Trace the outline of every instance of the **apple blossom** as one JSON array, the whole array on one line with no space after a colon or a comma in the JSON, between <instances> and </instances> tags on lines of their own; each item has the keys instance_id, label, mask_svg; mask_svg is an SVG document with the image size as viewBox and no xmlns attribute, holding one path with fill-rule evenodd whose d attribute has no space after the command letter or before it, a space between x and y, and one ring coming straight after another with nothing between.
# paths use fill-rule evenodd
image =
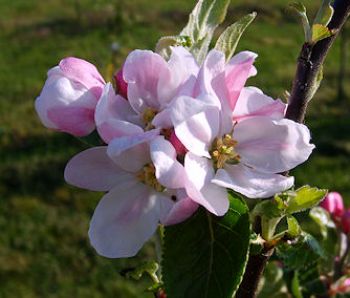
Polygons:
<instances>
[{"instance_id":1,"label":"apple blossom","mask_svg":"<svg viewBox=\"0 0 350 298\"><path fill-rule=\"evenodd\" d=\"M159 222L166 224L174 224L182 221L193 214L197 206L186 194L183 187L185 177L181 174L183 169L176 159L175 148L160 135L158 130L152 130L134 137L123 137L115 139L107 146L91 148L80 153L71 159L65 168L65 178L68 183L83 188L96 191L108 191L100 201L91 220L89 232L90 241L99 254L107 257L116 258L134 256L146 241L154 234ZM162 160L164 166L171 165L172 169L169 175L164 175L155 169L152 159ZM149 145L153 148L150 154Z\"/></svg>"},{"instance_id":2,"label":"apple blossom","mask_svg":"<svg viewBox=\"0 0 350 298\"><path fill-rule=\"evenodd\" d=\"M116 86L117 92L119 94L126 99L127 99L127 91L128 85L125 81L123 75L123 68L122 68L117 72L115 73L114 78Z\"/></svg>"},{"instance_id":3,"label":"apple blossom","mask_svg":"<svg viewBox=\"0 0 350 298\"><path fill-rule=\"evenodd\" d=\"M180 96L173 102L171 110L171 118L176 136L189 152L185 156L184 166L191 181L196 181L197 177L206 175L206 183L232 189L250 198L266 198L291 187L294 182L294 177L286 177L279 174L293 168L308 159L314 147L310 143L310 134L306 126L283 118L285 105L278 101L274 101L255 88L243 89L243 84L251 71L245 69L244 80L235 80L229 76L233 85L227 86L227 80L223 79L227 73L224 63L225 59L223 53L212 50L204 62L196 83L197 97L185 96ZM203 203L195 193L201 193L200 184L196 188L191 186L187 188L189 196L215 214L218 209L222 211L229 206L217 201ZM232 58L241 61L252 61L253 58L247 59ZM228 91L223 94L222 90Z\"/></svg>"},{"instance_id":4,"label":"apple blossom","mask_svg":"<svg viewBox=\"0 0 350 298\"><path fill-rule=\"evenodd\" d=\"M140 130L145 131L155 128L168 128L172 126L170 122L169 112L166 108L175 97L182 94L186 94L192 91L196 76L198 71L198 67L193 56L184 47L174 47L168 63L162 56L147 50L135 50L129 54L123 66L122 73L122 77L116 82L124 81L127 85L127 101L122 99L122 93L116 96L111 85L106 85L104 92L96 110L95 117L97 129L101 137L108 143L112 138L127 135L138 134ZM123 106L119 111L117 106Z\"/></svg>"},{"instance_id":5,"label":"apple blossom","mask_svg":"<svg viewBox=\"0 0 350 298\"><path fill-rule=\"evenodd\" d=\"M105 84L104 80L97 70L95 66L84 60L72 57L62 59L59 64L48 71L48 78L39 97L35 100L35 108L42 122L46 127L69 133L76 136L82 136L87 135L93 131L95 127L94 118L95 107L100 97Z\"/></svg>"}]
</instances>

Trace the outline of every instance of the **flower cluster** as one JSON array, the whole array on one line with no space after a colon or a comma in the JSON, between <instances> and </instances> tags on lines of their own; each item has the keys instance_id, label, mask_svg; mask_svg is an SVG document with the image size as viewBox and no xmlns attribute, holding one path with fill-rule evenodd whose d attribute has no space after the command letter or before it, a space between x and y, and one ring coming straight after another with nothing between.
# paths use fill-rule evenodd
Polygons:
<instances>
[{"instance_id":1,"label":"flower cluster","mask_svg":"<svg viewBox=\"0 0 350 298\"><path fill-rule=\"evenodd\" d=\"M154 233L159 223L167 225L179 223L192 215L200 205L217 216L225 215L229 207L227 188L250 198L267 198L293 186L294 178L279 174L293 168L307 160L314 147L310 142L310 133L306 126L284 118L286 105L279 100L274 100L255 87L244 87L248 78L257 73L253 63L258 55L248 51L240 52L227 62L224 53L211 49L202 65L198 65L191 53L181 46L173 48L168 62L155 52L144 50L135 50L129 54L121 70L115 75L116 91L110 83L106 83L93 65L77 58L66 58L48 72L48 79L41 94L36 101L36 109L44 125L77 136L87 135L95 129L107 146L94 147L82 152L71 159L65 168L65 178L70 184L91 190L107 192L98 205L92 218L89 231L91 243L100 254L109 257L127 257L135 255L142 246Z\"/></svg>"}]
</instances>

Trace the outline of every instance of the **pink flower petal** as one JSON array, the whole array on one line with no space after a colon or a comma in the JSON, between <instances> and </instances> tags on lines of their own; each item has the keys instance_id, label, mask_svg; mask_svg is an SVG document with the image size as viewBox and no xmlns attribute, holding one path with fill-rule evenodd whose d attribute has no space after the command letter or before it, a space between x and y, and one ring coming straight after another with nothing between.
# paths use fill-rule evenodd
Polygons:
<instances>
[{"instance_id":1,"label":"pink flower petal","mask_svg":"<svg viewBox=\"0 0 350 298\"><path fill-rule=\"evenodd\" d=\"M107 83L100 99L96 107L95 115L95 119L97 130L102 139L108 144L113 138L124 136L139 134L143 132L143 129L139 126L141 123L139 117L131 107L127 100L120 96L115 94L114 90L111 84Z\"/></svg>"},{"instance_id":2,"label":"pink flower petal","mask_svg":"<svg viewBox=\"0 0 350 298\"><path fill-rule=\"evenodd\" d=\"M198 204L194 202L194 201L184 194L184 196L179 198L179 199L174 205L171 209L167 216L162 222L165 225L172 225L177 224L184 221L189 218L195 213L199 206Z\"/></svg>"},{"instance_id":3,"label":"pink flower petal","mask_svg":"<svg viewBox=\"0 0 350 298\"><path fill-rule=\"evenodd\" d=\"M150 146L151 158L156 169L156 177L160 184L168 188L175 189L180 188L184 188L186 183L186 175L184 167L176 160L176 152L174 148L170 142L159 136L152 141L151 140Z\"/></svg>"},{"instance_id":4,"label":"pink flower petal","mask_svg":"<svg viewBox=\"0 0 350 298\"><path fill-rule=\"evenodd\" d=\"M189 152L185 157L185 167L188 178L188 181L186 187L186 191L188 195L192 200L205 207L209 211L214 214L220 216L224 215L227 211L229 207L229 201L227 197L227 193L226 189L218 186L212 183L211 182L215 174L211 160L204 157L199 157Z\"/></svg>"},{"instance_id":5,"label":"pink flower petal","mask_svg":"<svg viewBox=\"0 0 350 298\"><path fill-rule=\"evenodd\" d=\"M95 147L86 150L78 154L71 159L66 166L64 174L65 179L68 183L78 187L96 191L108 191L118 184L123 184L129 181L135 181L135 179L132 175L127 173L115 165L113 161L107 156L107 147Z\"/></svg>"},{"instance_id":6,"label":"pink flower petal","mask_svg":"<svg viewBox=\"0 0 350 298\"><path fill-rule=\"evenodd\" d=\"M156 138L159 134L159 129L155 129L138 135L129 136L117 138L112 140L109 144L107 151L107 153L114 162L123 169L127 171L135 173L141 169L145 165L151 161L150 157L149 148L149 142Z\"/></svg>"},{"instance_id":7,"label":"pink flower petal","mask_svg":"<svg viewBox=\"0 0 350 298\"><path fill-rule=\"evenodd\" d=\"M77 58L73 57L69 57L60 61L59 66L65 76L70 79L74 81L78 82L84 86L92 92L93 92L97 99L99 98L102 92L102 89L105 83L104 79L102 77L94 65L84 60Z\"/></svg>"},{"instance_id":8,"label":"pink flower petal","mask_svg":"<svg viewBox=\"0 0 350 298\"><path fill-rule=\"evenodd\" d=\"M207 96L197 99L189 97L183 96L178 98L173 102L171 112L171 119L173 123L176 135L183 145L189 150L197 155L210 157L208 151L214 138L217 136L220 128L220 103L216 102L214 97Z\"/></svg>"},{"instance_id":9,"label":"pink flower petal","mask_svg":"<svg viewBox=\"0 0 350 298\"><path fill-rule=\"evenodd\" d=\"M231 111L233 111L241 91L245 84L248 78L256 74L256 70L253 64L257 56L255 53L247 51L243 51L234 56L228 63L225 68L225 71L213 79L213 88L217 93L220 99L223 99L228 102Z\"/></svg>"},{"instance_id":10,"label":"pink flower petal","mask_svg":"<svg viewBox=\"0 0 350 298\"><path fill-rule=\"evenodd\" d=\"M250 198L268 198L279 192L285 191L294 185L294 177L287 177L277 174L272 174L262 173L247 167L241 164L238 165L226 165L224 169L219 169L216 174L212 182L220 186L228 188L240 193Z\"/></svg>"},{"instance_id":11,"label":"pink flower petal","mask_svg":"<svg viewBox=\"0 0 350 298\"><path fill-rule=\"evenodd\" d=\"M140 183L135 183L134 185L126 184L121 184L117 186L104 196L96 208L90 224L89 234L90 240L92 245L100 255L111 258L116 258L131 257L136 255L146 241L153 235L157 228L160 217L160 201L162 198L157 197L156 193L151 191L150 188Z\"/></svg>"},{"instance_id":12,"label":"pink flower petal","mask_svg":"<svg viewBox=\"0 0 350 298\"><path fill-rule=\"evenodd\" d=\"M94 110L82 107L78 107L72 106L73 107L66 106L68 107L53 107L47 111L47 115L48 119L52 122L57 129L63 132L66 132L78 137L84 136L89 134L93 131L95 127L94 120Z\"/></svg>"},{"instance_id":13,"label":"pink flower petal","mask_svg":"<svg viewBox=\"0 0 350 298\"><path fill-rule=\"evenodd\" d=\"M237 153L241 156L241 162L262 172L269 173L278 173L287 171L306 161L315 147L314 145L310 144L310 133L307 127L303 125L287 119L273 120L267 117L252 117L237 123L234 129L233 138L239 142L236 148Z\"/></svg>"},{"instance_id":14,"label":"pink flower petal","mask_svg":"<svg viewBox=\"0 0 350 298\"><path fill-rule=\"evenodd\" d=\"M247 87L243 88L238 99L238 102L233 113L233 117L234 121L240 121L249 117L258 116L266 116L272 119L277 120L284 118L285 111L288 106L279 99L275 100L268 96L262 93L262 91L256 88L252 87Z\"/></svg>"},{"instance_id":15,"label":"pink flower petal","mask_svg":"<svg viewBox=\"0 0 350 298\"><path fill-rule=\"evenodd\" d=\"M171 76L169 68L165 60L160 56L151 51L141 50L135 50L129 54L125 62L123 70L125 80L128 85L128 99L134 110L140 113L146 108L149 107L159 110L161 106L161 102L165 99L159 97L158 92L160 78L165 81L170 80Z\"/></svg>"}]
</instances>

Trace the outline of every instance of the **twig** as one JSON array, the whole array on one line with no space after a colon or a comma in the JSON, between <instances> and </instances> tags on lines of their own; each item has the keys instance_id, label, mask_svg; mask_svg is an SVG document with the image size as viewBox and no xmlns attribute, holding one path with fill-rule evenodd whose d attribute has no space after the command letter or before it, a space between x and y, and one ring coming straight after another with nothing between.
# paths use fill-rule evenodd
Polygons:
<instances>
[{"instance_id":1,"label":"twig","mask_svg":"<svg viewBox=\"0 0 350 298\"><path fill-rule=\"evenodd\" d=\"M350 0L336 0L333 5L334 7L334 14L331 21L327 27L334 33L331 37L322 40L313 45L306 42L303 46L298 59L297 68L286 113L286 118L302 123L304 120L307 106L309 102L314 94L314 87L319 73L329 50L337 36L350 14Z\"/></svg>"}]
</instances>

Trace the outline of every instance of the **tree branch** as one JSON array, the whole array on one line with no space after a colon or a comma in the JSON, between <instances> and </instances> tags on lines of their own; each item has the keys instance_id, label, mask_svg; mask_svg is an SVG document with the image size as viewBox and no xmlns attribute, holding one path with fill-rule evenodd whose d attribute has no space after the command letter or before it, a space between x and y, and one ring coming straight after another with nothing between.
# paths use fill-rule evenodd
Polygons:
<instances>
[{"instance_id":1,"label":"tree branch","mask_svg":"<svg viewBox=\"0 0 350 298\"><path fill-rule=\"evenodd\" d=\"M331 21L327 27L335 33L332 36L318 42L314 45L307 43L304 44L299 55L296 72L286 113L286 118L302 123L305 117L307 105L313 96L315 91L314 87L317 81L317 77L320 71L329 50L337 36L350 14L350 0L336 0L333 5L334 9L334 14Z\"/></svg>"}]
</instances>

